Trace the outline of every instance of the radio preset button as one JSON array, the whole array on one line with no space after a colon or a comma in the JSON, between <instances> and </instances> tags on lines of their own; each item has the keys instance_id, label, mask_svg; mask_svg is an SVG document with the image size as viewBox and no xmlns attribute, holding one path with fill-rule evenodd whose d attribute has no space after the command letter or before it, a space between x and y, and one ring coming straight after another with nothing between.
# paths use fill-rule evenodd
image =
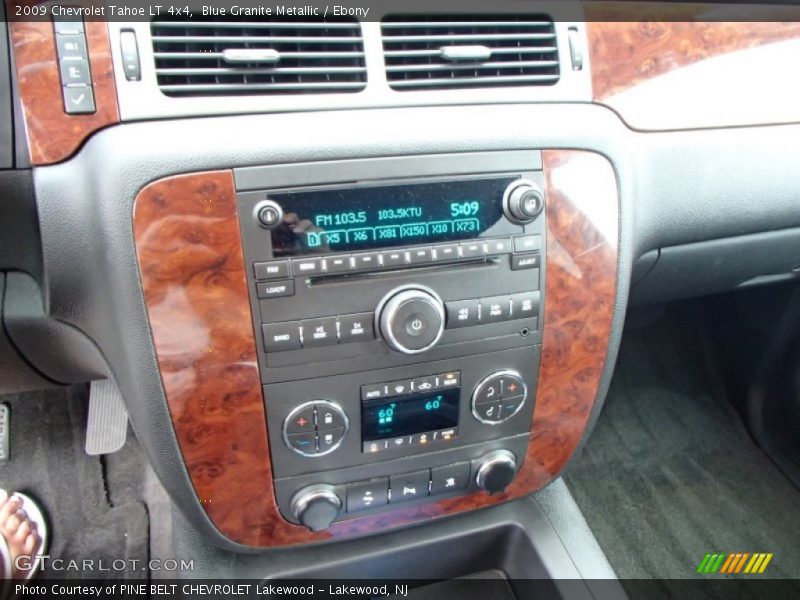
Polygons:
<instances>
[{"instance_id":1,"label":"radio preset button","mask_svg":"<svg viewBox=\"0 0 800 600\"><path fill-rule=\"evenodd\" d=\"M322 259L318 258L312 258L308 259L292 259L292 271L295 276L308 276L317 275L322 273Z\"/></svg>"},{"instance_id":2,"label":"radio preset button","mask_svg":"<svg viewBox=\"0 0 800 600\"><path fill-rule=\"evenodd\" d=\"M349 484L346 489L346 500L348 513L366 510L372 507L386 505L388 502L389 478L383 478L365 482Z\"/></svg>"},{"instance_id":3,"label":"radio preset button","mask_svg":"<svg viewBox=\"0 0 800 600\"><path fill-rule=\"evenodd\" d=\"M456 301L446 302L447 324L448 329L478 325L478 314L479 304L477 300L464 300Z\"/></svg>"},{"instance_id":4,"label":"radio preset button","mask_svg":"<svg viewBox=\"0 0 800 600\"><path fill-rule=\"evenodd\" d=\"M430 470L427 469L390 477L390 487L391 491L390 502L393 504L416 499L427 496L429 492Z\"/></svg>"},{"instance_id":5,"label":"radio preset button","mask_svg":"<svg viewBox=\"0 0 800 600\"><path fill-rule=\"evenodd\" d=\"M257 283L257 297L260 299L266 299L291 296L295 294L294 280L288 279L290 280L261 283Z\"/></svg>"},{"instance_id":6,"label":"radio preset button","mask_svg":"<svg viewBox=\"0 0 800 600\"><path fill-rule=\"evenodd\" d=\"M537 290L536 292L528 292L511 295L512 309L512 319L518 319L538 316L539 312L540 294Z\"/></svg>"},{"instance_id":7,"label":"radio preset button","mask_svg":"<svg viewBox=\"0 0 800 600\"><path fill-rule=\"evenodd\" d=\"M409 262L411 264L423 264L432 262L433 253L431 247L425 247L423 248L412 248L408 250Z\"/></svg>"},{"instance_id":8,"label":"radio preset button","mask_svg":"<svg viewBox=\"0 0 800 600\"><path fill-rule=\"evenodd\" d=\"M467 259L468 258L472 258L483 257L485 254L485 244L481 241L474 241L472 242L463 242L459 245L461 258Z\"/></svg>"},{"instance_id":9,"label":"radio preset button","mask_svg":"<svg viewBox=\"0 0 800 600\"><path fill-rule=\"evenodd\" d=\"M500 238L498 239L490 239L486 241L488 255L493 255L508 254L512 252L512 242L510 238Z\"/></svg>"},{"instance_id":10,"label":"radio preset button","mask_svg":"<svg viewBox=\"0 0 800 600\"><path fill-rule=\"evenodd\" d=\"M390 268L402 266L406 264L406 251L402 250L392 250L388 251L380 252L383 268Z\"/></svg>"},{"instance_id":11,"label":"radio preset button","mask_svg":"<svg viewBox=\"0 0 800 600\"><path fill-rule=\"evenodd\" d=\"M326 273L331 274L347 273L353 270L353 261L351 256L333 256L325 259L325 266L324 268Z\"/></svg>"},{"instance_id":12,"label":"radio preset button","mask_svg":"<svg viewBox=\"0 0 800 600\"><path fill-rule=\"evenodd\" d=\"M541 262L541 258L539 254L530 254L526 255L511 255L511 269L515 270L536 269L540 267Z\"/></svg>"},{"instance_id":13,"label":"radio preset button","mask_svg":"<svg viewBox=\"0 0 800 600\"><path fill-rule=\"evenodd\" d=\"M535 252L541 250L541 235L525 235L523 236L515 236L513 240L514 244L514 252L519 253Z\"/></svg>"},{"instance_id":14,"label":"radio preset button","mask_svg":"<svg viewBox=\"0 0 800 600\"><path fill-rule=\"evenodd\" d=\"M338 316L340 342L345 343L371 340L375 338L373 324L374 315L371 313L360 313L356 314Z\"/></svg>"},{"instance_id":15,"label":"radio preset button","mask_svg":"<svg viewBox=\"0 0 800 600\"><path fill-rule=\"evenodd\" d=\"M471 470L471 466L469 462L463 462L437 467L431 468L431 480L430 493L431 495L466 489L469 485Z\"/></svg>"},{"instance_id":16,"label":"radio preset button","mask_svg":"<svg viewBox=\"0 0 800 600\"><path fill-rule=\"evenodd\" d=\"M381 269L380 258L380 254L376 252L372 253L367 253L354 255L354 269L361 271L369 271Z\"/></svg>"},{"instance_id":17,"label":"radio preset button","mask_svg":"<svg viewBox=\"0 0 800 600\"><path fill-rule=\"evenodd\" d=\"M325 346L337 344L336 317L327 317L325 318L313 319L305 320L300 322L303 334L302 344L304 348Z\"/></svg>"},{"instance_id":18,"label":"radio preset button","mask_svg":"<svg viewBox=\"0 0 800 600\"><path fill-rule=\"evenodd\" d=\"M285 323L266 324L262 325L262 332L264 339L264 347L267 352L277 352L301 349L300 326L299 322L283 322Z\"/></svg>"},{"instance_id":19,"label":"radio preset button","mask_svg":"<svg viewBox=\"0 0 800 600\"><path fill-rule=\"evenodd\" d=\"M510 313L510 296L496 296L498 297L484 298L480 300L480 323L488 323L505 321L509 319Z\"/></svg>"},{"instance_id":20,"label":"radio preset button","mask_svg":"<svg viewBox=\"0 0 800 600\"><path fill-rule=\"evenodd\" d=\"M439 245L434 248L436 255L436 261L439 262L453 261L459 259L458 244L452 243L454 244L445 244Z\"/></svg>"},{"instance_id":21,"label":"radio preset button","mask_svg":"<svg viewBox=\"0 0 800 600\"><path fill-rule=\"evenodd\" d=\"M278 261L262 262L254 263L254 269L256 280L279 279L290 277L289 260L280 260Z\"/></svg>"}]
</instances>

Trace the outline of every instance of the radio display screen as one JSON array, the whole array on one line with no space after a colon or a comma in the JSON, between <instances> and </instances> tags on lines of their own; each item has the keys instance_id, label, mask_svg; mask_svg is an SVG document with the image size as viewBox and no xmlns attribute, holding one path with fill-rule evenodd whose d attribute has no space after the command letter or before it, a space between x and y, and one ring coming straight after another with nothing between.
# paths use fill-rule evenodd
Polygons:
<instances>
[{"instance_id":1,"label":"radio display screen","mask_svg":"<svg viewBox=\"0 0 800 600\"><path fill-rule=\"evenodd\" d=\"M411 435L435 430L452 428L458 426L460 388L451 388L430 393L362 401L362 441L367 442Z\"/></svg>"},{"instance_id":2,"label":"radio display screen","mask_svg":"<svg viewBox=\"0 0 800 600\"><path fill-rule=\"evenodd\" d=\"M274 193L268 197L280 204L284 212L283 222L272 233L273 256L286 256L367 250L377 248L473 239L483 236L506 235L520 232L521 228L505 220L502 208L503 192L516 177L429 182L425 183Z\"/></svg>"}]
</instances>

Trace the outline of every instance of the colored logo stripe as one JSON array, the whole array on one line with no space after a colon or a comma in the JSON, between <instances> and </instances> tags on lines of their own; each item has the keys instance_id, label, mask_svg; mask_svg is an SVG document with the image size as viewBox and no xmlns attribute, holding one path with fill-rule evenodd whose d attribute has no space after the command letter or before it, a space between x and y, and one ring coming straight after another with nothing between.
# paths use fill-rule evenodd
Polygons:
<instances>
[{"instance_id":1,"label":"colored logo stripe","mask_svg":"<svg viewBox=\"0 0 800 600\"><path fill-rule=\"evenodd\" d=\"M772 559L773 553L738 553L706 553L695 572L705 574L713 574L717 573L724 574L760 574L764 572L767 566Z\"/></svg>"}]
</instances>

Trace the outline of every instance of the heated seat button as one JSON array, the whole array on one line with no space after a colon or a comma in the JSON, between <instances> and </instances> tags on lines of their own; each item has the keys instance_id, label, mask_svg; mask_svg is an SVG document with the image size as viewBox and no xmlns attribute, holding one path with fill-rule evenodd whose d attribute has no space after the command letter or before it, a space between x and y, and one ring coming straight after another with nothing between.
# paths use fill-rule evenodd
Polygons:
<instances>
[{"instance_id":1,"label":"heated seat button","mask_svg":"<svg viewBox=\"0 0 800 600\"><path fill-rule=\"evenodd\" d=\"M387 477L370 481L351 484L346 487L346 496L347 512L350 513L365 510L377 506L387 505L388 499L389 481Z\"/></svg>"},{"instance_id":2,"label":"heated seat button","mask_svg":"<svg viewBox=\"0 0 800 600\"><path fill-rule=\"evenodd\" d=\"M466 489L469 485L471 470L471 466L469 462L463 462L439 467L431 468L431 482L430 491L431 495Z\"/></svg>"},{"instance_id":3,"label":"heated seat button","mask_svg":"<svg viewBox=\"0 0 800 600\"><path fill-rule=\"evenodd\" d=\"M264 344L266 352L277 352L301 349L299 322L284 322L284 323L268 324L262 325L262 331L264 339Z\"/></svg>"},{"instance_id":4,"label":"heated seat button","mask_svg":"<svg viewBox=\"0 0 800 600\"><path fill-rule=\"evenodd\" d=\"M293 434L305 432L313 432L315 427L315 412L313 406L308 406L297 412L293 413L287 421L285 426L287 434Z\"/></svg>"},{"instance_id":5,"label":"heated seat button","mask_svg":"<svg viewBox=\"0 0 800 600\"><path fill-rule=\"evenodd\" d=\"M485 423L497 423L501 421L501 401L495 402L488 402L481 404L476 404L473 409L475 416L481 421Z\"/></svg>"},{"instance_id":6,"label":"heated seat button","mask_svg":"<svg viewBox=\"0 0 800 600\"><path fill-rule=\"evenodd\" d=\"M338 317L339 325L339 336L342 343L365 341L374 339L374 330L373 323L374 317L373 313L358 313L360 314L345 315Z\"/></svg>"},{"instance_id":7,"label":"heated seat button","mask_svg":"<svg viewBox=\"0 0 800 600\"><path fill-rule=\"evenodd\" d=\"M477 405L499 401L501 398L502 380L498 377L493 377L485 382L477 391L475 395L475 404Z\"/></svg>"},{"instance_id":8,"label":"heated seat button","mask_svg":"<svg viewBox=\"0 0 800 600\"><path fill-rule=\"evenodd\" d=\"M456 301L446 302L447 324L448 329L477 325L478 323L478 308L479 304L477 300L462 300Z\"/></svg>"},{"instance_id":9,"label":"heated seat button","mask_svg":"<svg viewBox=\"0 0 800 600\"><path fill-rule=\"evenodd\" d=\"M303 333L303 347L307 348L334 345L337 343L336 317L327 317L326 318L312 319L301 321L301 325Z\"/></svg>"},{"instance_id":10,"label":"heated seat button","mask_svg":"<svg viewBox=\"0 0 800 600\"><path fill-rule=\"evenodd\" d=\"M480 323L486 323L499 322L507 320L510 314L510 296L496 296L498 297L485 298L480 300L480 305L481 309L480 316Z\"/></svg>"},{"instance_id":11,"label":"heated seat button","mask_svg":"<svg viewBox=\"0 0 800 600\"><path fill-rule=\"evenodd\" d=\"M427 469L396 476L391 476L390 481L391 495L390 502L393 504L411 500L427 496L429 489L430 471Z\"/></svg>"}]
</instances>

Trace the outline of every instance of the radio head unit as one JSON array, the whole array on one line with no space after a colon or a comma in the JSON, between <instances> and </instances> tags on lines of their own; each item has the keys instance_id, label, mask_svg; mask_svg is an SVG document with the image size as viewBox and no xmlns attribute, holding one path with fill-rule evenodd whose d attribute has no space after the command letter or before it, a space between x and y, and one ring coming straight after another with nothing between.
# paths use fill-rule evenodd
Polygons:
<instances>
[{"instance_id":1,"label":"radio head unit","mask_svg":"<svg viewBox=\"0 0 800 600\"><path fill-rule=\"evenodd\" d=\"M312 166L261 168L263 187L253 185L237 194L254 323L260 345L258 358L264 391L276 500L285 518L317 530L339 520L392 509L396 505L479 491L499 492L509 483L526 455L538 374L544 282L545 201L538 153L501 153L471 157L416 161L402 179L396 176L400 162L358 161L355 169L342 168L339 180L303 186L302 181L322 182Z\"/></svg>"}]
</instances>

